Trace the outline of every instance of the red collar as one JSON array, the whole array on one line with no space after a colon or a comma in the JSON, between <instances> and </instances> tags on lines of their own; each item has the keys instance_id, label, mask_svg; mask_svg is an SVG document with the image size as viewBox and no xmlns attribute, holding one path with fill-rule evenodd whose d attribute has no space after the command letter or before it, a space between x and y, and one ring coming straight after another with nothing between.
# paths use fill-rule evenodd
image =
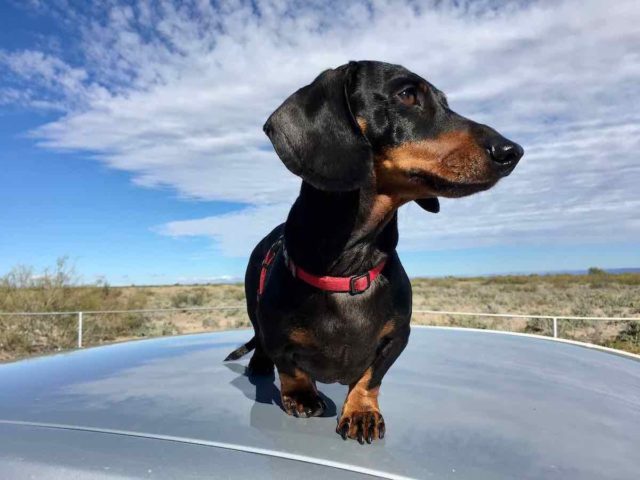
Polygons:
<instances>
[{"instance_id":1,"label":"red collar","mask_svg":"<svg viewBox=\"0 0 640 480\"><path fill-rule=\"evenodd\" d=\"M263 260L259 279L258 294L258 298L263 294L266 282L268 271L281 247L282 247L285 264L295 278L297 278L314 287L329 292L341 292L348 293L355 295L366 291L379 275L384 268L387 259L385 259L364 274L348 277L316 276L309 273L300 267L295 265L288 255L284 243L282 235L271 247Z\"/></svg>"},{"instance_id":2,"label":"red collar","mask_svg":"<svg viewBox=\"0 0 640 480\"><path fill-rule=\"evenodd\" d=\"M287 254L286 247L283 251L286 265L291 272L293 276L318 289L330 292L342 292L354 295L362 293L367 290L370 286L380 274L386 263L386 259L383 260L370 270L363 274L349 277L321 276L317 276L309 273L294 263Z\"/></svg>"}]
</instances>

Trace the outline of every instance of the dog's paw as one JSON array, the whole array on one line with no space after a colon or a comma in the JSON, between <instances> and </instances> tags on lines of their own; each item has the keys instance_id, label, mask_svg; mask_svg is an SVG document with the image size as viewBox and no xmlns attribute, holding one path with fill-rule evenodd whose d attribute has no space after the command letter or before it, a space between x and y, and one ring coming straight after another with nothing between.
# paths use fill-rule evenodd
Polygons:
<instances>
[{"instance_id":1,"label":"dog's paw","mask_svg":"<svg viewBox=\"0 0 640 480\"><path fill-rule=\"evenodd\" d=\"M370 444L376 439L383 439L386 431L385 423L383 417L379 411L375 410L366 410L364 411L356 411L344 412L338 421L336 432L345 440L349 438L357 440L360 444L364 444L365 441Z\"/></svg>"},{"instance_id":2,"label":"dog's paw","mask_svg":"<svg viewBox=\"0 0 640 480\"><path fill-rule=\"evenodd\" d=\"M295 392L290 392L281 396L283 408L287 414L297 417L305 418L317 416L321 416L324 412L326 408L326 404L317 393L310 391L299 391Z\"/></svg>"}]
</instances>

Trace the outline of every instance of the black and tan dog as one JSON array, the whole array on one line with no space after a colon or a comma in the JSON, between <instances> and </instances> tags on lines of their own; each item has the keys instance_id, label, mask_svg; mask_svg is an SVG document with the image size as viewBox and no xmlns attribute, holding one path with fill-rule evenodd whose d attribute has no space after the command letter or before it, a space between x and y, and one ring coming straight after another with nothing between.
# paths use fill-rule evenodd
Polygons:
<instances>
[{"instance_id":1,"label":"black and tan dog","mask_svg":"<svg viewBox=\"0 0 640 480\"><path fill-rule=\"evenodd\" d=\"M322 73L309 85L295 92L269 117L264 128L281 160L291 172L303 178L301 191L285 223L277 227L258 244L251 255L245 278L248 313L256 333L253 339L227 357L231 361L256 348L248 367L251 375L270 374L275 364L280 375L282 406L289 415L304 417L321 415L326 407L317 391L316 382L349 384L349 391L335 430L344 438L355 438L361 443L385 436L385 425L377 399L382 378L406 346L409 337L412 306L412 287L395 250L398 241L397 208L413 200L428 212L439 212L438 196L459 197L489 189L515 168L524 150L489 127L467 119L450 110L445 95L422 78L400 66L361 60Z\"/></svg>"}]
</instances>

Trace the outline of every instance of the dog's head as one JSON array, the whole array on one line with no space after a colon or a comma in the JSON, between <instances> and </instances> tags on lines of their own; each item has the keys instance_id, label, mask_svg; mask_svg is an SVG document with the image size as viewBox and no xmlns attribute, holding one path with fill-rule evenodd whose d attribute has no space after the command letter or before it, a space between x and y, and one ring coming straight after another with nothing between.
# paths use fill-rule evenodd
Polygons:
<instances>
[{"instance_id":1,"label":"dog's head","mask_svg":"<svg viewBox=\"0 0 640 480\"><path fill-rule=\"evenodd\" d=\"M509 175L523 155L523 149L494 130L465 118L450 110L445 95L424 79L401 66L371 61L359 61L323 72L310 84L291 95L269 118L264 127L277 153L288 169L317 188L329 191L345 191L357 189L369 182L375 182L377 192L396 197L401 203L415 199L425 210L435 212L439 210L438 196L460 197L491 188L502 177Z\"/></svg>"}]
</instances>

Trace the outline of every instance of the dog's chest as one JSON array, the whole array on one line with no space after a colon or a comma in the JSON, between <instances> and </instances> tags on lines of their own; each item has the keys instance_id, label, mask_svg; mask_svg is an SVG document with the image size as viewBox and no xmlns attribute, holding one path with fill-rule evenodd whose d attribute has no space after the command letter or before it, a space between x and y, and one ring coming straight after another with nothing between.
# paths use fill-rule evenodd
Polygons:
<instances>
[{"instance_id":1,"label":"dog's chest","mask_svg":"<svg viewBox=\"0 0 640 480\"><path fill-rule=\"evenodd\" d=\"M319 381L329 383L333 382L350 383L359 377L362 373L373 361L379 342L378 334L380 330L377 319L369 319L365 317L333 316L325 315L321 321L310 327L307 331L307 343L294 345L296 359L302 368Z\"/></svg>"},{"instance_id":2,"label":"dog's chest","mask_svg":"<svg viewBox=\"0 0 640 480\"><path fill-rule=\"evenodd\" d=\"M320 348L307 348L303 350L298 350L295 356L297 366L309 374L315 380L325 383L336 383L349 384L357 381L375 357L375 349L362 345L357 346L343 342L339 342Z\"/></svg>"},{"instance_id":3,"label":"dog's chest","mask_svg":"<svg viewBox=\"0 0 640 480\"><path fill-rule=\"evenodd\" d=\"M403 287L408 295L397 295L386 277L358 296L345 293L330 294L318 291L310 295L307 288L300 292L295 290L300 287L285 276L277 289L267 291L259 306L259 315L266 351L270 356L284 358L311 375L314 379L326 383L338 382L347 384L357 380L372 363L384 337L392 332L388 328L407 322L410 314L410 289L408 285L399 284L396 289Z\"/></svg>"}]
</instances>

